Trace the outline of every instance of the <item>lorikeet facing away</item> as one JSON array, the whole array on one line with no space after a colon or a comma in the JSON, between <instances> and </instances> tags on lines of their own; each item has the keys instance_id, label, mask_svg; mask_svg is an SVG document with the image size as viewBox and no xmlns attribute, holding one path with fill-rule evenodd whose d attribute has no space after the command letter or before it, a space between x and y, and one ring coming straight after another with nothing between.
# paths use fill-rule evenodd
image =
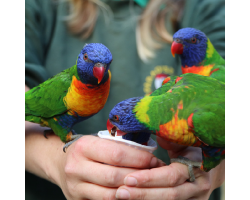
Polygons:
<instances>
[{"instance_id":1,"label":"lorikeet facing away","mask_svg":"<svg viewBox=\"0 0 250 200\"><path fill-rule=\"evenodd\" d=\"M217 79L225 83L225 61L219 54L215 49L209 39L204 33L199 30L192 28L184 28L177 31L173 36L173 42L171 48L172 55L179 54L181 59L182 69L183 74L189 73L193 73L212 77Z\"/></svg>"},{"instance_id":2,"label":"lorikeet facing away","mask_svg":"<svg viewBox=\"0 0 250 200\"><path fill-rule=\"evenodd\" d=\"M224 83L213 78L195 74L188 73L177 77L169 77L169 81L150 95L143 97L136 97L125 100L119 103L111 110L107 124L108 130L113 134L116 130L118 135L122 135L135 133L148 134L154 134L168 141L187 146L202 147L202 163L193 162L189 160L180 159L176 161L189 165L190 180L194 181L194 177L192 167L195 166L206 172L217 166L225 157L225 83ZM177 159L173 159L172 162Z\"/></svg>"},{"instance_id":3,"label":"lorikeet facing away","mask_svg":"<svg viewBox=\"0 0 250 200\"><path fill-rule=\"evenodd\" d=\"M42 126L50 127L56 135L58 135L62 141L66 143L63 150L71 144L75 140L82 136L74 133L72 127L77 123L87 119L100 111L104 106L109 94L111 75L109 68L112 61L112 55L108 48L102 44L98 43L91 43L85 45L78 56L76 64L35 87L25 93L25 120L28 121L40 124Z\"/></svg>"}]
</instances>

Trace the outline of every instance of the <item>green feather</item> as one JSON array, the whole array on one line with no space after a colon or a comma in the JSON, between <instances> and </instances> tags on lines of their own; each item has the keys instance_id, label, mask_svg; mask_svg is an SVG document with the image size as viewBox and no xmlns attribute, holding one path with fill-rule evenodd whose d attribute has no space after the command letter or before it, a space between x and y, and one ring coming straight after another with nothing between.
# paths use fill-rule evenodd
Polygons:
<instances>
[{"instance_id":1,"label":"green feather","mask_svg":"<svg viewBox=\"0 0 250 200\"><path fill-rule=\"evenodd\" d=\"M207 47L206 56L203 61L203 62L200 63L201 66L212 65L210 64L214 65L212 69L211 68L211 72L214 70L218 70L214 72L209 76L213 78L214 78L223 82L225 82L225 61L216 50L210 41L208 37L207 39Z\"/></svg>"},{"instance_id":2,"label":"green feather","mask_svg":"<svg viewBox=\"0 0 250 200\"><path fill-rule=\"evenodd\" d=\"M145 114L149 115L149 122L144 122L138 119L140 121L152 131L159 131L159 126L171 121L175 114L179 103L183 101L183 109L178 109L178 118L187 120L191 113L193 113L194 134L207 144L217 147L223 147L225 144L225 84L213 78L190 73L179 76L183 78L171 87L174 82L174 80L169 81L169 82L150 95L152 98L149 104L148 109ZM172 92L167 92L170 88Z\"/></svg>"},{"instance_id":3,"label":"green feather","mask_svg":"<svg viewBox=\"0 0 250 200\"><path fill-rule=\"evenodd\" d=\"M63 99L66 95L70 86L72 79L73 75L77 76L77 67L75 64L74 66L65 70L51 78L39 85L33 88L25 93L25 110L26 120L30 121L32 118L34 116L48 118L61 114L67 111ZM35 122L39 119L38 118L34 118ZM29 115L33 116L30 118Z\"/></svg>"}]
</instances>

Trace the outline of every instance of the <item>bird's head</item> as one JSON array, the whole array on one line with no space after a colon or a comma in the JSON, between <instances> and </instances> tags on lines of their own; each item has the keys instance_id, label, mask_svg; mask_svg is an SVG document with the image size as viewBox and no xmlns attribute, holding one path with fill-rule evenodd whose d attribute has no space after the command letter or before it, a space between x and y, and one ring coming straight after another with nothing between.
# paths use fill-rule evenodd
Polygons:
<instances>
[{"instance_id":1,"label":"bird's head","mask_svg":"<svg viewBox=\"0 0 250 200\"><path fill-rule=\"evenodd\" d=\"M141 97L136 97L128 99L122 101L116 105L114 107L110 112L109 114L109 118L107 122L107 128L113 137L115 133L117 130L117 136L121 136L126 134L129 133L133 133L145 131L146 127L137 120L133 111L134 108L137 103L138 102L143 98Z\"/></svg>"},{"instance_id":2,"label":"bird's head","mask_svg":"<svg viewBox=\"0 0 250 200\"><path fill-rule=\"evenodd\" d=\"M104 45L100 43L89 43L84 46L79 55L77 61L77 68L78 74L82 81L85 82L95 84L100 84L102 81L104 76L108 73L109 67L112 61L112 55L108 48Z\"/></svg>"},{"instance_id":3,"label":"bird's head","mask_svg":"<svg viewBox=\"0 0 250 200\"><path fill-rule=\"evenodd\" d=\"M207 38L205 34L199 30L192 28L182 28L173 35L173 42L171 48L172 55L175 56L175 54L179 54L181 58L182 66L188 66L188 67L192 66L196 66L200 63L202 62L206 55L207 43Z\"/></svg>"}]
</instances>

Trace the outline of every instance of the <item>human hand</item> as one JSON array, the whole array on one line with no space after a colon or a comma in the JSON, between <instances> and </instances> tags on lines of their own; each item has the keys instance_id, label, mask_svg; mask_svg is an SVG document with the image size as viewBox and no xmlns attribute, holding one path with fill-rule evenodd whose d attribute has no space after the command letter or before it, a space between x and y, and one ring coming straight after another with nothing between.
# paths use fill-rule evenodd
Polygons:
<instances>
[{"instance_id":1,"label":"human hand","mask_svg":"<svg viewBox=\"0 0 250 200\"><path fill-rule=\"evenodd\" d=\"M67 152L60 155L62 157L57 164L56 168L58 172L53 173L53 180L62 190L67 199L115 199L116 189L123 184L125 176L140 169L143 169L162 166L162 163L150 153L141 151L127 146L93 136L83 136L71 145L66 151ZM118 166L126 166L124 167L116 167Z\"/></svg>"},{"instance_id":2,"label":"human hand","mask_svg":"<svg viewBox=\"0 0 250 200\"><path fill-rule=\"evenodd\" d=\"M224 182L225 176L225 160L219 165L213 169L208 172L204 172L197 168L194 168L195 180L194 182L188 182L189 176L188 170L187 166L179 163L173 163L168 166L164 166L157 168L136 171L126 176L124 180L124 186L120 186L116 194L116 199L151 199L149 200L158 199L156 200L165 199L208 199L212 191L218 187ZM170 158L175 158L179 156L183 156L195 161L201 161L202 159L201 148L183 146L168 142L158 137L157 136L157 140L160 146L167 150Z\"/></svg>"}]
</instances>

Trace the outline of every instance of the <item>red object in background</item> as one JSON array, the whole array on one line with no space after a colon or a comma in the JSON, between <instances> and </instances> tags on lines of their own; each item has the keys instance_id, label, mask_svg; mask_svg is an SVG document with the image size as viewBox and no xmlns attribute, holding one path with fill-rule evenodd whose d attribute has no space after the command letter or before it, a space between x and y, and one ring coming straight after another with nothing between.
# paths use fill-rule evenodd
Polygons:
<instances>
[{"instance_id":1,"label":"red object in background","mask_svg":"<svg viewBox=\"0 0 250 200\"><path fill-rule=\"evenodd\" d=\"M170 75L162 73L161 74L157 74L155 77L154 83L155 87L155 89L157 89L162 86L163 81Z\"/></svg>"}]
</instances>

